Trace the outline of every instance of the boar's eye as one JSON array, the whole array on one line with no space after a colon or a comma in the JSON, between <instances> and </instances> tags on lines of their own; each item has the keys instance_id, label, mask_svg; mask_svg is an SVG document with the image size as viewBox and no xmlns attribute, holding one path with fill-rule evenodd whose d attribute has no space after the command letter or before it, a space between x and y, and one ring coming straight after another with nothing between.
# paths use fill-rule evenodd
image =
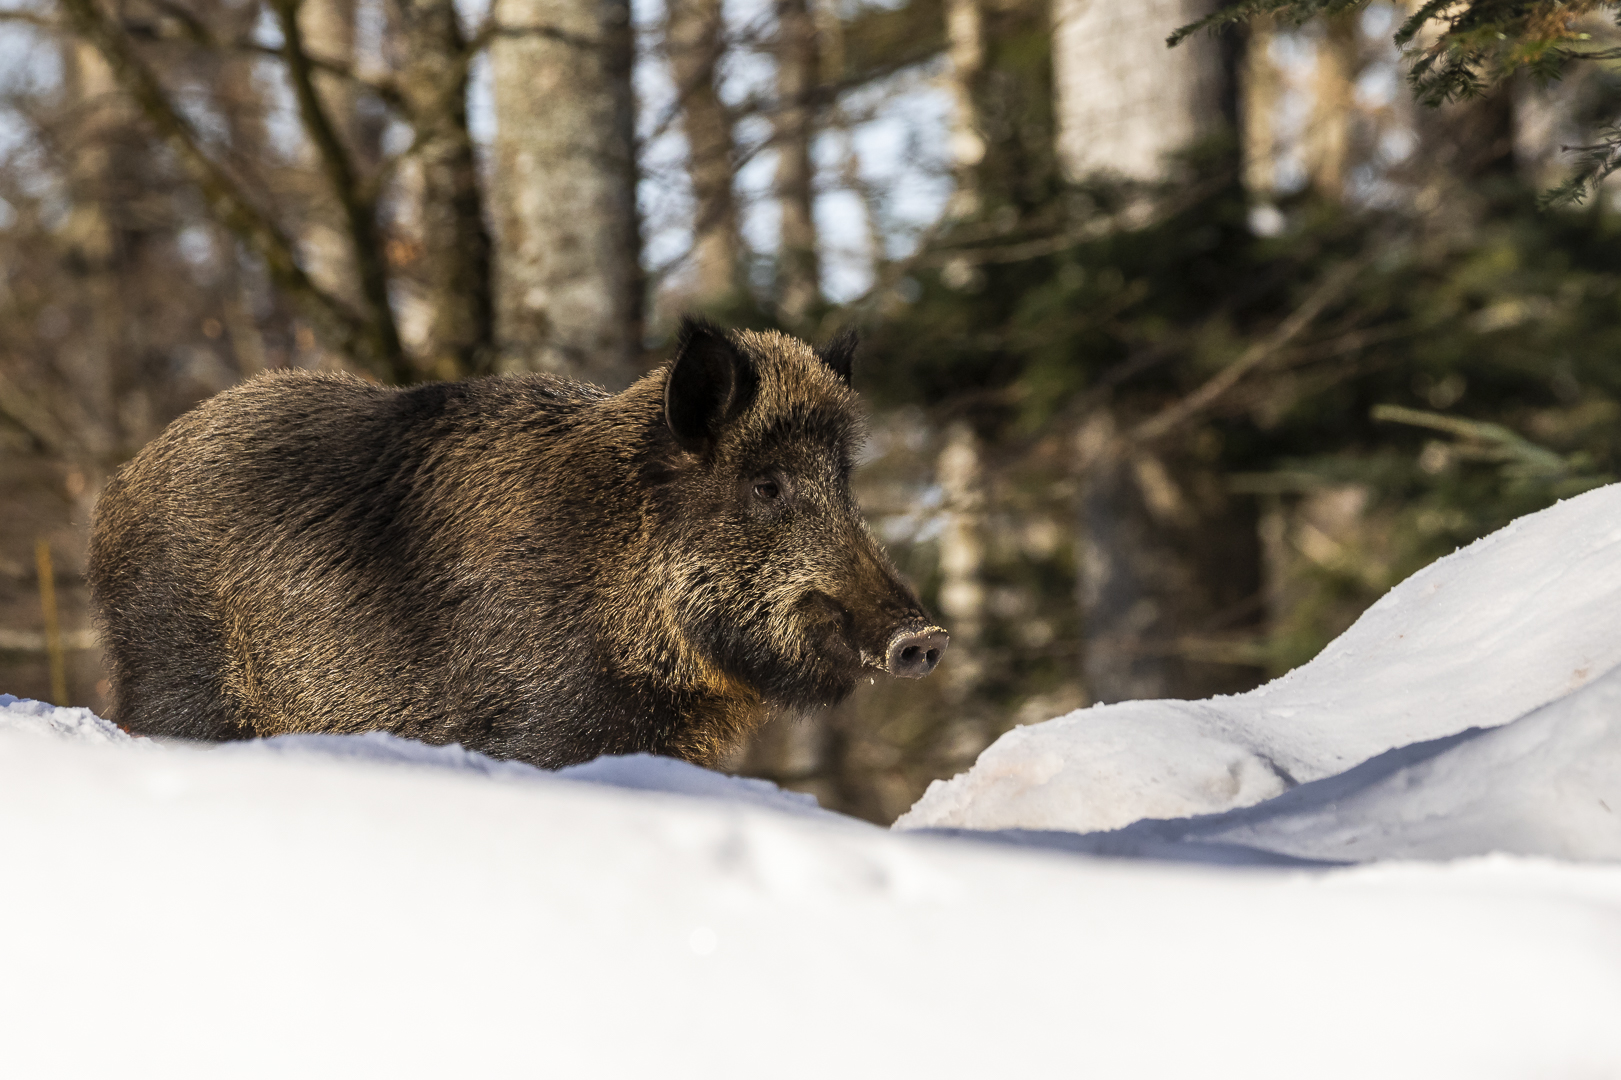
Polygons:
<instances>
[{"instance_id":1,"label":"boar's eye","mask_svg":"<svg viewBox=\"0 0 1621 1080\"><path fill-rule=\"evenodd\" d=\"M755 484L753 488L754 495L763 501L775 501L780 497L781 491L777 483L767 480Z\"/></svg>"}]
</instances>

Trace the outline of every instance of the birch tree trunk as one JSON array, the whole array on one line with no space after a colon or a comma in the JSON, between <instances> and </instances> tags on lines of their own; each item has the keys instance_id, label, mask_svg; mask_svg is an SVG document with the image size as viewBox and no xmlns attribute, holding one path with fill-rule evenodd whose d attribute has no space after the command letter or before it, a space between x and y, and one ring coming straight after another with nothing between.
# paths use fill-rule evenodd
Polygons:
<instances>
[{"instance_id":1,"label":"birch tree trunk","mask_svg":"<svg viewBox=\"0 0 1621 1080\"><path fill-rule=\"evenodd\" d=\"M1240 129L1243 184L1252 199L1267 202L1275 195L1277 184L1277 156L1280 150L1276 129L1276 113L1283 90L1283 79L1270 53L1275 34L1274 20L1269 16L1257 16L1249 22L1240 75Z\"/></svg>"},{"instance_id":2,"label":"birch tree trunk","mask_svg":"<svg viewBox=\"0 0 1621 1080\"><path fill-rule=\"evenodd\" d=\"M946 0L946 19L951 67L949 81L953 102L951 153L956 185L950 212L957 218L971 217L979 211L981 202L975 169L985 157L986 147L975 102L975 92L985 61L983 22L980 0Z\"/></svg>"},{"instance_id":3,"label":"birch tree trunk","mask_svg":"<svg viewBox=\"0 0 1621 1080\"><path fill-rule=\"evenodd\" d=\"M816 27L806 0L778 0L777 86L778 106L774 122L774 140L777 152L777 192L781 210L778 288L778 303L783 316L792 326L805 320L820 300L817 236L814 218L814 168L811 152L815 132L817 87L819 68Z\"/></svg>"},{"instance_id":4,"label":"birch tree trunk","mask_svg":"<svg viewBox=\"0 0 1621 1080\"><path fill-rule=\"evenodd\" d=\"M1326 19L1326 31L1317 42L1316 61L1313 83L1312 119L1307 133L1306 160L1313 187L1324 197L1337 200L1343 197L1349 166L1354 83L1358 62L1358 45L1354 18L1345 14Z\"/></svg>"},{"instance_id":5,"label":"birch tree trunk","mask_svg":"<svg viewBox=\"0 0 1621 1080\"><path fill-rule=\"evenodd\" d=\"M952 638L951 663L940 672L952 702L960 707L974 695L984 674L978 647L984 630L985 604L983 569L985 558L984 516L985 512L984 482L979 439L969 424L959 421L951 424L937 462L937 480L943 492L944 527L939 538L940 575L939 604Z\"/></svg>"},{"instance_id":6,"label":"birch tree trunk","mask_svg":"<svg viewBox=\"0 0 1621 1080\"><path fill-rule=\"evenodd\" d=\"M1173 30L1210 12L1213 0L1141 0L1132 4L1113 0L1054 0L1053 57L1057 101L1058 151L1064 170L1073 180L1101 170L1132 179L1148 180L1161 176L1165 156L1215 129L1223 119L1224 63L1220 42L1201 34L1172 49L1164 41Z\"/></svg>"},{"instance_id":7,"label":"birch tree trunk","mask_svg":"<svg viewBox=\"0 0 1621 1080\"><path fill-rule=\"evenodd\" d=\"M737 286L740 261L739 225L733 189L734 142L730 118L717 88L717 64L725 48L721 0L670 0L666 36L673 75L681 102L684 128L688 144L688 171L695 201L693 262L698 300L712 303L732 293Z\"/></svg>"},{"instance_id":8,"label":"birch tree trunk","mask_svg":"<svg viewBox=\"0 0 1621 1080\"><path fill-rule=\"evenodd\" d=\"M633 45L628 0L498 0L495 13L504 32L490 48L497 127L494 150L493 202L497 263L495 306L500 370L552 371L619 389L635 375L641 337L643 281L639 266L639 233L635 199L634 108L631 85Z\"/></svg>"}]
</instances>

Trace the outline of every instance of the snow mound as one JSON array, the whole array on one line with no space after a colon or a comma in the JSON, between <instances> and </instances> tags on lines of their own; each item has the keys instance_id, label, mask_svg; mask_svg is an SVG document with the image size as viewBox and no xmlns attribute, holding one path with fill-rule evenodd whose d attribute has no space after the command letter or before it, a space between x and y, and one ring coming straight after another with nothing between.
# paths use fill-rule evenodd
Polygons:
<instances>
[{"instance_id":1,"label":"snow mound","mask_svg":"<svg viewBox=\"0 0 1621 1080\"><path fill-rule=\"evenodd\" d=\"M1301 783L1334 775L1395 747L1507 723L1584 685L1621 663L1621 485L1610 485L1528 516L1433 564L1394 588L1311 662L1250 693L1201 701L1140 701L1098 706L1006 733L965 774L935 783L895 826L1057 830L1087 833L1119 828L1137 820L1193 817L1261 803Z\"/></svg>"},{"instance_id":2,"label":"snow mound","mask_svg":"<svg viewBox=\"0 0 1621 1080\"><path fill-rule=\"evenodd\" d=\"M424 766L517 781L565 780L646 792L725 800L796 814L826 814L812 795L784 790L767 781L718 773L684 761L647 754L604 756L587 763L549 771L521 762L496 759L454 744L430 745L379 731L356 735L286 735L265 739L218 744L212 752L232 754L311 755L373 763Z\"/></svg>"},{"instance_id":3,"label":"snow mound","mask_svg":"<svg viewBox=\"0 0 1621 1080\"><path fill-rule=\"evenodd\" d=\"M114 742L143 746L186 746L221 755L308 755L371 764L415 766L472 773L486 777L520 782L565 780L645 792L724 800L792 814L830 816L845 821L854 820L823 810L813 795L785 790L765 780L726 775L680 760L645 754L607 756L558 770L546 770L521 762L496 759L455 744L432 745L382 732L353 735L295 735L217 744L192 744L131 738L114 724L83 708L63 708L33 700L0 694L0 732L16 731L90 743Z\"/></svg>"},{"instance_id":4,"label":"snow mound","mask_svg":"<svg viewBox=\"0 0 1621 1080\"><path fill-rule=\"evenodd\" d=\"M1442 859L1499 852L1543 855L1565 859L1621 861L1621 672L1620 668L1583 689L1500 728L1478 729L1393 750L1342 774L1302 786L1260 805L1191 821L1144 821L1105 836L1109 850L1122 855L1137 847L1164 855L1174 844L1233 845L1304 858L1355 861L1382 859Z\"/></svg>"},{"instance_id":5,"label":"snow mound","mask_svg":"<svg viewBox=\"0 0 1621 1080\"><path fill-rule=\"evenodd\" d=\"M448 752L351 739L338 754L287 745L229 752L146 740L100 745L0 730L0 1029L0 1076L529 1076L808 1077L838 1075L977 1077L1027 1073L1108 1076L1499 1078L1621 1075L1621 868L1508 858L1325 871L1235 870L1095 859L901 834L712 798L680 798L545 777L518 783Z\"/></svg>"},{"instance_id":6,"label":"snow mound","mask_svg":"<svg viewBox=\"0 0 1621 1080\"><path fill-rule=\"evenodd\" d=\"M17 732L58 737L93 743L131 743L131 737L111 722L97 716L86 708L64 708L31 699L21 699L9 694L0 694L0 732Z\"/></svg>"}]
</instances>

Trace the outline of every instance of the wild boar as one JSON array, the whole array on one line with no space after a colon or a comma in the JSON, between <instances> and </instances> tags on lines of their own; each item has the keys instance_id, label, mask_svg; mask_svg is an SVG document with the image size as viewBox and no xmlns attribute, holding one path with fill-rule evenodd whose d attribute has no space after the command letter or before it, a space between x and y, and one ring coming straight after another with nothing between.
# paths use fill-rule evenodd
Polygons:
<instances>
[{"instance_id":1,"label":"wild boar","mask_svg":"<svg viewBox=\"0 0 1621 1080\"><path fill-rule=\"evenodd\" d=\"M674 359L617 395L548 374L386 388L347 376L288 371L263 375L207 401L172 424L113 478L96 508L88 573L112 673L113 718L133 732L204 740L379 730L555 768L604 754L644 751L716 764L770 714L839 702L868 670L906 678L928 675L948 644L867 529L848 485L863 429L851 383L853 336L818 349L778 332L726 332L690 319L682 326Z\"/></svg>"}]
</instances>

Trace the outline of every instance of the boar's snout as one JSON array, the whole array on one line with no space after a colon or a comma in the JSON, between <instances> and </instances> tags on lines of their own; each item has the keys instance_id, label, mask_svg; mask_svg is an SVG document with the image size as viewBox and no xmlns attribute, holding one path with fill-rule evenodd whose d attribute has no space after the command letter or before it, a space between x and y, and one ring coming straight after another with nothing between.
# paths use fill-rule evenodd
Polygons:
<instances>
[{"instance_id":1,"label":"boar's snout","mask_svg":"<svg viewBox=\"0 0 1621 1080\"><path fill-rule=\"evenodd\" d=\"M945 630L935 627L929 627L923 630L901 631L890 640L886 653L885 666L890 675L902 678L922 678L932 671L949 645L949 637Z\"/></svg>"}]
</instances>

